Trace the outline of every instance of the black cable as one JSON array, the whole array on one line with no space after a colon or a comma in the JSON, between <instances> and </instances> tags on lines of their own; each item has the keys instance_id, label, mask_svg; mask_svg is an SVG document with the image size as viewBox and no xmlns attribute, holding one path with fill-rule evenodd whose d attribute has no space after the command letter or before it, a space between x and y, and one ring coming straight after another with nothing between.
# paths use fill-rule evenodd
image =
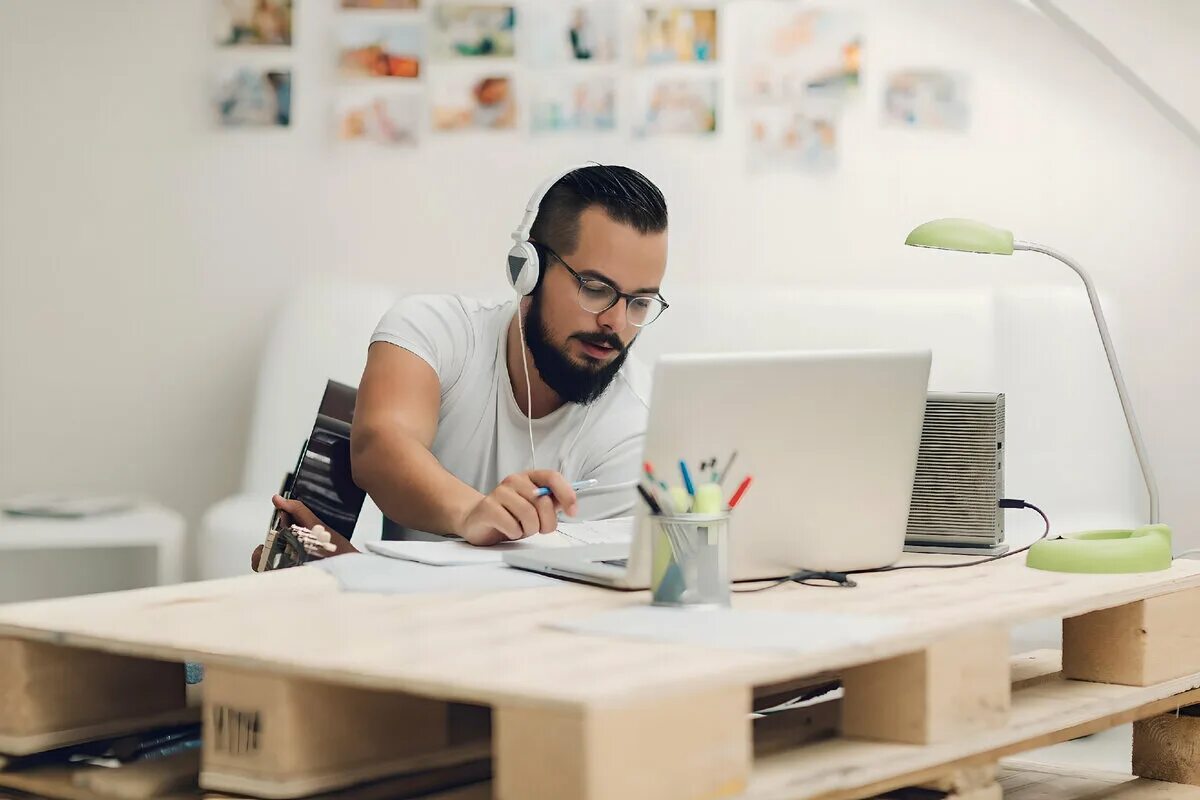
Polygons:
<instances>
[{"instance_id":1,"label":"black cable","mask_svg":"<svg viewBox=\"0 0 1200 800\"><path fill-rule=\"evenodd\" d=\"M857 586L856 582L848 578L847 573L823 571L801 570L765 586L748 589L732 589L732 593L751 593L763 591L774 588L785 583L794 582L809 586L820 587L833 587L852 588Z\"/></svg>"},{"instance_id":2,"label":"black cable","mask_svg":"<svg viewBox=\"0 0 1200 800\"><path fill-rule=\"evenodd\" d=\"M857 584L848 575L868 574L913 569L950 569L974 566L995 561L1025 552L1038 542L1045 539L1049 536L1051 524L1047 515L1037 506L1022 500L1005 498L999 501L999 507L1003 509L1011 508L1032 509L1040 515L1045 523L1045 528L1041 536L1033 542L1021 548L1001 554L964 562L949 564L921 564L903 565L837 572L819 572L808 570L802 570L765 586L752 589L733 589L734 593L750 593L768 590L787 583L794 582L812 586L834 586L852 589ZM813 583L809 581L824 581L821 583Z\"/></svg>"}]
</instances>

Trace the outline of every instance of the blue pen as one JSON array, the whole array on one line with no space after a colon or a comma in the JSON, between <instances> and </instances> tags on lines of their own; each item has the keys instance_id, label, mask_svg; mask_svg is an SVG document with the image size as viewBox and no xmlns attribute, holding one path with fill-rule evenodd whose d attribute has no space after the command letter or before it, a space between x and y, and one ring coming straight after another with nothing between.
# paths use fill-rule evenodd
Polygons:
<instances>
[{"instance_id":1,"label":"blue pen","mask_svg":"<svg viewBox=\"0 0 1200 800\"><path fill-rule=\"evenodd\" d=\"M575 482L571 484L571 488L576 491L587 489L593 487L598 483L598 479L589 479L587 480ZM550 488L546 487L539 487L534 494L535 497L542 497L550 495L552 492Z\"/></svg>"},{"instance_id":2,"label":"blue pen","mask_svg":"<svg viewBox=\"0 0 1200 800\"><path fill-rule=\"evenodd\" d=\"M679 465L685 488L689 495L693 497L695 496L695 488L689 471L685 461L681 459Z\"/></svg>"}]
</instances>

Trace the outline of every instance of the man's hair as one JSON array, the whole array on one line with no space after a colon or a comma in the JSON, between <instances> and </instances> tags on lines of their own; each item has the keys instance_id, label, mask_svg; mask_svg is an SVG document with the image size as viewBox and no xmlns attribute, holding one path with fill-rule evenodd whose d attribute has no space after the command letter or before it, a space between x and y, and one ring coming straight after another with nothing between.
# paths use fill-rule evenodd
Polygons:
<instances>
[{"instance_id":1,"label":"man's hair","mask_svg":"<svg viewBox=\"0 0 1200 800\"><path fill-rule=\"evenodd\" d=\"M668 220L666 201L661 191L641 173L627 167L596 165L574 170L556 182L543 199L530 234L531 239L545 244L559 253L572 253L578 245L581 213L588 208L598 205L613 221L632 226L641 234L657 233L666 229Z\"/></svg>"}]
</instances>

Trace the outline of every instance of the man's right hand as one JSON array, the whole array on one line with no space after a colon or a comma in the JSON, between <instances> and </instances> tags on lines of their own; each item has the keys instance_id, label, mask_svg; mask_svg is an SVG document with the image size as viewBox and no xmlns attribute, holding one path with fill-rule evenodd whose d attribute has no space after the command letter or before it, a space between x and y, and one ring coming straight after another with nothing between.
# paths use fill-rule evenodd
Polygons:
<instances>
[{"instance_id":1,"label":"man's right hand","mask_svg":"<svg viewBox=\"0 0 1200 800\"><path fill-rule=\"evenodd\" d=\"M577 497L569 483L560 473L550 470L533 470L510 475L468 511L459 527L458 534L474 545L490 545L505 541L516 540L537 534L553 532L557 526L557 511L561 509L573 517L577 512ZM552 494L537 498L534 493L541 487L549 488Z\"/></svg>"}]
</instances>

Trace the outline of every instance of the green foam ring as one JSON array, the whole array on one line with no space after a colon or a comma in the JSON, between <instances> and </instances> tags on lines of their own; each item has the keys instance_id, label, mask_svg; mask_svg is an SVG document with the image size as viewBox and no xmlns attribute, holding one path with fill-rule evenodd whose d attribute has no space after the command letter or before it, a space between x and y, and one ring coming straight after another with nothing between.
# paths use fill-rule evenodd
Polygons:
<instances>
[{"instance_id":1,"label":"green foam ring","mask_svg":"<svg viewBox=\"0 0 1200 800\"><path fill-rule=\"evenodd\" d=\"M1036 542L1027 552L1026 565L1031 568L1048 571L1074 573L1106 574L1152 572L1168 569L1172 562L1172 534L1169 526L1155 523L1132 530L1099 530L1068 534L1062 538Z\"/></svg>"}]
</instances>

